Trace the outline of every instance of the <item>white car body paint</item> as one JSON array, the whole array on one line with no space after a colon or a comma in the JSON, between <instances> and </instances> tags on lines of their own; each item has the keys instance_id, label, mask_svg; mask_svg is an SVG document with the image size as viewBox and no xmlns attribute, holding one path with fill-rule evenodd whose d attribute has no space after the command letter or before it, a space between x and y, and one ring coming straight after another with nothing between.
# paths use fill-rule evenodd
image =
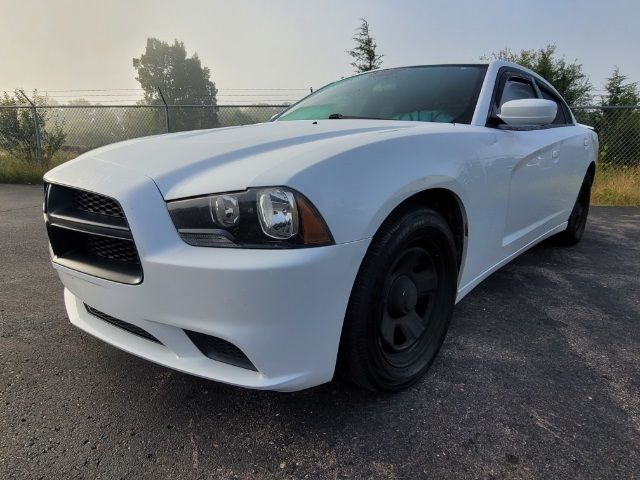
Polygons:
<instances>
[{"instance_id":1,"label":"white car body paint","mask_svg":"<svg viewBox=\"0 0 640 480\"><path fill-rule=\"evenodd\" d=\"M45 181L78 188L115 198L122 206L134 238L145 276L140 285L125 285L74 270L53 262L65 287L65 301L71 322L97 337L131 353L178 370L227 383L254 388L296 391L331 380L333 375L343 319L355 277L372 237L394 209L413 194L438 187L456 194L468 229L459 276L458 301L492 272L543 239L564 229L589 164L597 160L597 135L585 126L575 125L524 131L502 130L485 126L499 69L518 66L504 62L490 62L470 125L381 120L333 120L273 122L255 125L171 134L132 140L97 149L47 172ZM208 248L189 246L180 239L166 209L166 201L265 186L286 186L301 192L312 202L326 222L337 244L331 246L286 250ZM190 342L183 329L214 335L238 346L257 368L257 372L208 359ZM160 346L123 331L87 313L83 303L147 331L163 342Z\"/></svg>"}]
</instances>

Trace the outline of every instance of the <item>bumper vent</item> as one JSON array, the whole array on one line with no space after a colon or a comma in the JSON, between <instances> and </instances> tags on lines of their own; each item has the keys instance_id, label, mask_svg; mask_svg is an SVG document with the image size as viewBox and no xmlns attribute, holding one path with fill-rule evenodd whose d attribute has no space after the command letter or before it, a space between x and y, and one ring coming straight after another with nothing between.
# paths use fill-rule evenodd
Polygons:
<instances>
[{"instance_id":1,"label":"bumper vent","mask_svg":"<svg viewBox=\"0 0 640 480\"><path fill-rule=\"evenodd\" d=\"M125 218L122 210L117 202L111 198L100 195L94 193L81 190L75 190L73 193L73 204L76 209L86 212L120 218Z\"/></svg>"},{"instance_id":2,"label":"bumper vent","mask_svg":"<svg viewBox=\"0 0 640 480\"><path fill-rule=\"evenodd\" d=\"M46 186L45 213L48 234L54 256L53 261L64 266L95 276L122 283L137 284L141 282L143 277L142 267L132 235L122 209L117 200L95 193L58 185L50 184Z\"/></svg>"},{"instance_id":3,"label":"bumper vent","mask_svg":"<svg viewBox=\"0 0 640 480\"><path fill-rule=\"evenodd\" d=\"M127 331L133 334L156 343L163 344L158 339L141 328L122 320L117 319L94 308L88 305L84 304L85 308L89 314L114 326Z\"/></svg>"},{"instance_id":4,"label":"bumper vent","mask_svg":"<svg viewBox=\"0 0 640 480\"><path fill-rule=\"evenodd\" d=\"M250 370L257 371L256 367L252 363L248 358L238 347L227 341L216 337L188 330L184 330L187 335L200 351L208 358Z\"/></svg>"},{"instance_id":5,"label":"bumper vent","mask_svg":"<svg viewBox=\"0 0 640 480\"><path fill-rule=\"evenodd\" d=\"M125 262L131 264L140 264L136 249L132 241L125 240L116 238L104 237L92 235L85 235L85 246L87 251L92 255L103 258Z\"/></svg>"}]
</instances>

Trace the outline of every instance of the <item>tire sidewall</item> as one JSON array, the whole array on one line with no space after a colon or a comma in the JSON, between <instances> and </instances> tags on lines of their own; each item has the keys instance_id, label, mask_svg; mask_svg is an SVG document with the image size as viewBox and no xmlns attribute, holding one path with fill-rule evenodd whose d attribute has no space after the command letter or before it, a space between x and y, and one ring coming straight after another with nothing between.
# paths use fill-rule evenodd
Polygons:
<instances>
[{"instance_id":1,"label":"tire sidewall","mask_svg":"<svg viewBox=\"0 0 640 480\"><path fill-rule=\"evenodd\" d=\"M421 208L404 212L391 221L385 223L373 240L363 261L355 283L345 321L347 329L353 334L346 337L358 337L359 359L350 361L360 361L367 376L367 383L376 390L396 391L405 388L419 379L429 367L436 355L444 339L453 310L457 289L457 266L455 245L451 231L445 220L433 210ZM426 246L434 258L438 275L437 301L434 306L434 317L438 323L432 339L424 350L424 354L412 365L400 368L390 364L382 353L379 335L379 323L381 319L381 308L384 292L385 279L396 258L406 249L418 245ZM352 301L355 295L356 301Z\"/></svg>"},{"instance_id":2,"label":"tire sidewall","mask_svg":"<svg viewBox=\"0 0 640 480\"><path fill-rule=\"evenodd\" d=\"M573 210L569 220L569 224L567 228L566 233L570 236L572 241L576 242L580 241L585 231L590 205L590 200L592 181L590 175L586 174L584 178ZM581 218L577 219L575 218L577 214L577 207L579 202L584 202L581 214Z\"/></svg>"}]
</instances>

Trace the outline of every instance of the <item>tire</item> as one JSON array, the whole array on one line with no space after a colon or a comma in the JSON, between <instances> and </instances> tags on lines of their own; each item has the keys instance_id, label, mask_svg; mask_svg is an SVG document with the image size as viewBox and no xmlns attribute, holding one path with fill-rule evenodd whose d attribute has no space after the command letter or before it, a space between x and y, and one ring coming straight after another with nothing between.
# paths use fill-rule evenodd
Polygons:
<instances>
[{"instance_id":1,"label":"tire","mask_svg":"<svg viewBox=\"0 0 640 480\"><path fill-rule=\"evenodd\" d=\"M431 365L444 340L453 311L457 289L457 261L454 239L450 228L442 216L431 209L416 207L401 212L385 222L373 239L357 275L348 306L342 333L338 362L339 372L348 380L368 390L394 392L407 388L421 378Z\"/></svg>"},{"instance_id":2,"label":"tire","mask_svg":"<svg viewBox=\"0 0 640 480\"><path fill-rule=\"evenodd\" d=\"M591 176L588 172L584 178L577 198L568 221L567 227L564 231L557 234L556 239L560 245L568 246L572 246L578 243L581 239L584 233L589 212L592 180Z\"/></svg>"}]
</instances>

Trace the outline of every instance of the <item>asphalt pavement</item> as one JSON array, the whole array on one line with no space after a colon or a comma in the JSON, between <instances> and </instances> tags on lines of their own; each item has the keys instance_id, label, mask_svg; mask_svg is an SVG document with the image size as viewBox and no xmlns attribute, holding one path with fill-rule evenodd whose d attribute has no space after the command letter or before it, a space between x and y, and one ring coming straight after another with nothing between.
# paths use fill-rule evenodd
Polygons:
<instances>
[{"instance_id":1,"label":"asphalt pavement","mask_svg":"<svg viewBox=\"0 0 640 480\"><path fill-rule=\"evenodd\" d=\"M0 185L0 478L190 478L628 478L640 478L640 208L593 207L582 243L569 249L544 242L488 278L457 306L450 330L439 357L424 379L408 391L394 395L373 395L339 381L298 393L258 392L222 385L163 368L108 346L70 325L65 315L61 284L49 263L41 209L42 187Z\"/></svg>"}]
</instances>

